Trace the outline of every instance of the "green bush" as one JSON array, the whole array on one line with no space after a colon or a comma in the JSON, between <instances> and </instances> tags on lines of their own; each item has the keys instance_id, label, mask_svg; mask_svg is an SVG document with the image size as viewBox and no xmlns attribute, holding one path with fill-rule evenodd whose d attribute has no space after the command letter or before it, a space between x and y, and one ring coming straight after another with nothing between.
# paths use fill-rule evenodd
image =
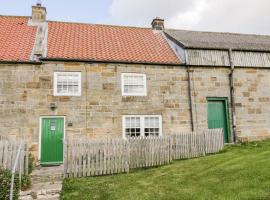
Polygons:
<instances>
[{"instance_id":1,"label":"green bush","mask_svg":"<svg viewBox=\"0 0 270 200\"><path fill-rule=\"evenodd\" d=\"M3 200L9 200L10 190L12 174L10 170L7 170L0 168L0 199ZM19 195L19 175L20 174L16 173L14 179L14 186L13 199L16 200L18 199ZM22 175L21 186L22 190L24 190L30 187L31 183L31 179L29 175Z\"/></svg>"},{"instance_id":2,"label":"green bush","mask_svg":"<svg viewBox=\"0 0 270 200\"><path fill-rule=\"evenodd\" d=\"M22 175L21 184L21 190L27 190L31 185L31 177L28 175Z\"/></svg>"},{"instance_id":3,"label":"green bush","mask_svg":"<svg viewBox=\"0 0 270 200\"><path fill-rule=\"evenodd\" d=\"M31 174L33 170L34 166L34 156L31 154L29 154L28 161L28 174Z\"/></svg>"}]
</instances>

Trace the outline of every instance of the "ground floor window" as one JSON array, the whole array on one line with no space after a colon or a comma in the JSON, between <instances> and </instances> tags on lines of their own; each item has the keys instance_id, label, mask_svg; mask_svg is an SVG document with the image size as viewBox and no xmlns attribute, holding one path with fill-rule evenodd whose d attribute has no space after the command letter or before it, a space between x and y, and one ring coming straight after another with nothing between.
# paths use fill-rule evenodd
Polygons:
<instances>
[{"instance_id":1,"label":"ground floor window","mask_svg":"<svg viewBox=\"0 0 270 200\"><path fill-rule=\"evenodd\" d=\"M123 116L123 134L124 138L133 137L139 137L158 136L162 136L162 117L159 115L127 115Z\"/></svg>"}]
</instances>

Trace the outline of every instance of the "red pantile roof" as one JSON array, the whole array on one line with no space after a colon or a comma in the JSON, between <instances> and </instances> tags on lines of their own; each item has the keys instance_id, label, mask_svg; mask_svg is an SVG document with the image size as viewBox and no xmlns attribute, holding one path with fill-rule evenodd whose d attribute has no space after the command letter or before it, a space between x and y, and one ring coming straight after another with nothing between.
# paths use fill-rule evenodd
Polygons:
<instances>
[{"instance_id":1,"label":"red pantile roof","mask_svg":"<svg viewBox=\"0 0 270 200\"><path fill-rule=\"evenodd\" d=\"M149 28L142 28L114 26L76 23L58 22L48 22L47 59L59 59L82 60L108 62L144 63L159 64L180 64L180 61L168 44L162 33L158 33ZM0 16L0 61L31 61L30 59L34 46L37 26L27 26L29 17L4 16Z\"/></svg>"},{"instance_id":2,"label":"red pantile roof","mask_svg":"<svg viewBox=\"0 0 270 200\"><path fill-rule=\"evenodd\" d=\"M148 63L171 64L179 64L180 62L176 55L170 47L161 33L154 33L152 29L103 25L102 25L57 22L48 22L48 51L47 58L75 59L97 61L133 62L136 63Z\"/></svg>"},{"instance_id":3,"label":"red pantile roof","mask_svg":"<svg viewBox=\"0 0 270 200\"><path fill-rule=\"evenodd\" d=\"M4 16L0 16L0 61L29 61L34 44L35 40L35 36L37 28L28 26L27 25L29 17L16 17Z\"/></svg>"}]
</instances>

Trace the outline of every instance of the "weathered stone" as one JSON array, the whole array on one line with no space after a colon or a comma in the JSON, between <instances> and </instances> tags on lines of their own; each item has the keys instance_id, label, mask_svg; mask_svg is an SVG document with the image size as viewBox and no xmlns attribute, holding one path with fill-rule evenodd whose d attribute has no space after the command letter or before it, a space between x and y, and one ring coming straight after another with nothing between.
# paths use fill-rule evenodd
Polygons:
<instances>
[{"instance_id":1,"label":"weathered stone","mask_svg":"<svg viewBox=\"0 0 270 200\"><path fill-rule=\"evenodd\" d=\"M40 76L39 79L40 82L50 82L51 80L51 76Z\"/></svg>"},{"instance_id":2,"label":"weathered stone","mask_svg":"<svg viewBox=\"0 0 270 200\"><path fill-rule=\"evenodd\" d=\"M40 88L40 83L38 82L28 82L26 85L26 87L32 89L36 89Z\"/></svg>"},{"instance_id":3,"label":"weathered stone","mask_svg":"<svg viewBox=\"0 0 270 200\"><path fill-rule=\"evenodd\" d=\"M243 92L243 96L246 97L250 97L250 93L248 92Z\"/></svg>"},{"instance_id":4,"label":"weathered stone","mask_svg":"<svg viewBox=\"0 0 270 200\"><path fill-rule=\"evenodd\" d=\"M103 86L103 90L114 90L115 86L114 84L110 83L104 83Z\"/></svg>"},{"instance_id":5,"label":"weathered stone","mask_svg":"<svg viewBox=\"0 0 270 200\"><path fill-rule=\"evenodd\" d=\"M249 108L248 110L248 114L254 114L255 113L255 109L253 109Z\"/></svg>"},{"instance_id":6,"label":"weathered stone","mask_svg":"<svg viewBox=\"0 0 270 200\"><path fill-rule=\"evenodd\" d=\"M62 102L69 102L71 99L71 97L67 96L61 96L60 98L59 96L59 101Z\"/></svg>"},{"instance_id":7,"label":"weathered stone","mask_svg":"<svg viewBox=\"0 0 270 200\"><path fill-rule=\"evenodd\" d=\"M259 101L262 102L270 102L270 97L259 97Z\"/></svg>"}]
</instances>

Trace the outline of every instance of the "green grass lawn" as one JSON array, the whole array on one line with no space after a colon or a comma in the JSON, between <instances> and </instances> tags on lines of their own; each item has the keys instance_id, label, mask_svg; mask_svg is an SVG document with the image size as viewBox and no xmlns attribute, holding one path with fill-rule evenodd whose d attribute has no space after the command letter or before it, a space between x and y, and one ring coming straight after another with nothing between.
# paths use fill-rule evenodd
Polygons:
<instances>
[{"instance_id":1,"label":"green grass lawn","mask_svg":"<svg viewBox=\"0 0 270 200\"><path fill-rule=\"evenodd\" d=\"M92 199L103 200L107 199L114 200L172 200L176 199L183 200L187 199L218 200L222 199L231 200L241 199L246 200L266 200L270 199L270 141L264 141L266 142L252 143L245 145L227 146L223 152L218 154L196 159L175 161L170 165L154 168L135 171L127 174L99 177L94 177L78 179L65 179L63 183L62 199L69 200L85 200Z\"/></svg>"}]
</instances>

